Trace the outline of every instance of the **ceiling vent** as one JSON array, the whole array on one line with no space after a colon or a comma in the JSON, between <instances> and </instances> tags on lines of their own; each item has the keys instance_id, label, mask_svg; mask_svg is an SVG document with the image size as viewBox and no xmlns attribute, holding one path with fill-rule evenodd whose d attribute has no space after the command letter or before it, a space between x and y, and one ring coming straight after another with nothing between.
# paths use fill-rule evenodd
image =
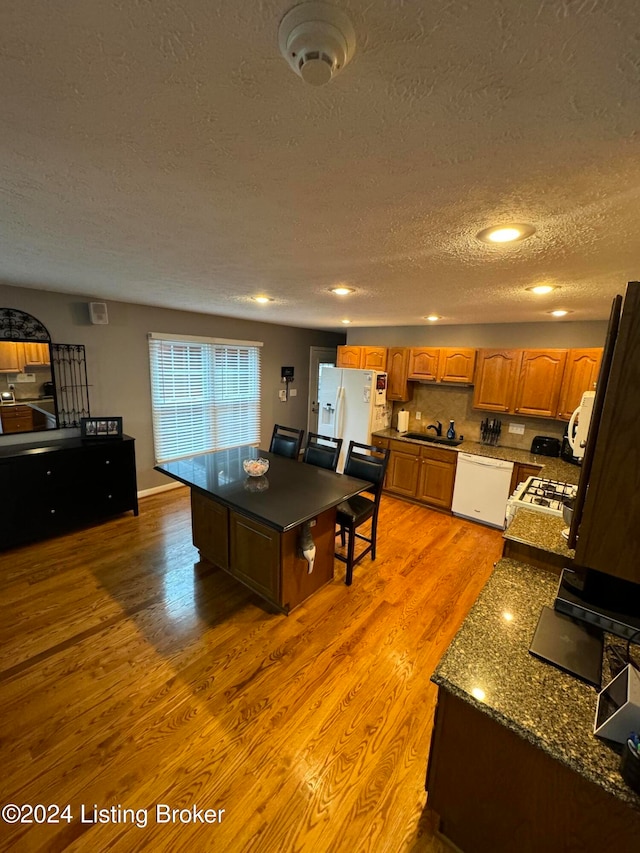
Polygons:
<instances>
[{"instance_id":1,"label":"ceiling vent","mask_svg":"<svg viewBox=\"0 0 640 853\"><path fill-rule=\"evenodd\" d=\"M282 19L278 33L280 51L294 71L306 82L315 86L324 85L333 79L351 59L355 50L355 32L347 16L341 9L324 2L305 2L291 9Z\"/></svg>"}]
</instances>

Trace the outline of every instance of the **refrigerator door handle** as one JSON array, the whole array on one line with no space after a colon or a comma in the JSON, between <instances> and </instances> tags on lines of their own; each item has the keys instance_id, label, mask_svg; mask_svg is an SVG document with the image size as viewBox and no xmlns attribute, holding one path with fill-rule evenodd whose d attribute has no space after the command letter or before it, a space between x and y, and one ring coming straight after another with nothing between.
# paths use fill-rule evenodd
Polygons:
<instances>
[{"instance_id":1,"label":"refrigerator door handle","mask_svg":"<svg viewBox=\"0 0 640 853\"><path fill-rule=\"evenodd\" d=\"M334 437L337 438L343 437L344 417L345 398L344 387L340 385L337 390L335 410L336 408Z\"/></svg>"}]
</instances>

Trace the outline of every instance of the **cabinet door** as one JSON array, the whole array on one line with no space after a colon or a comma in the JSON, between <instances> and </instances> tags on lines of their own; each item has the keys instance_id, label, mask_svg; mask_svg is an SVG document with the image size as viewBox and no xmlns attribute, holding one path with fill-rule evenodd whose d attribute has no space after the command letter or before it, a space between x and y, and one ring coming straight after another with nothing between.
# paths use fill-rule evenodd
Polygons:
<instances>
[{"instance_id":1,"label":"cabinet door","mask_svg":"<svg viewBox=\"0 0 640 853\"><path fill-rule=\"evenodd\" d=\"M589 390L594 390L598 376L603 352L602 348L591 348L570 350L568 355L563 378L558 409L557 417L564 420L569 420L573 412L580 404L583 393Z\"/></svg>"},{"instance_id":2,"label":"cabinet door","mask_svg":"<svg viewBox=\"0 0 640 853\"><path fill-rule=\"evenodd\" d=\"M137 514L137 506L134 451L133 442L123 442L105 439L103 444L86 446L78 460L82 466L82 481L88 494L90 486L91 501L83 497L77 503L76 511L79 517L87 514L90 518L119 513L133 509Z\"/></svg>"},{"instance_id":3,"label":"cabinet door","mask_svg":"<svg viewBox=\"0 0 640 853\"><path fill-rule=\"evenodd\" d=\"M567 350L525 350L522 354L522 360L515 397L515 413L525 415L554 418L558 410L558 403L567 354Z\"/></svg>"},{"instance_id":4,"label":"cabinet door","mask_svg":"<svg viewBox=\"0 0 640 853\"><path fill-rule=\"evenodd\" d=\"M361 368L385 372L386 369L387 353L387 347L370 347L366 346L361 348L362 352L361 361Z\"/></svg>"},{"instance_id":5,"label":"cabinet door","mask_svg":"<svg viewBox=\"0 0 640 853\"><path fill-rule=\"evenodd\" d=\"M87 504L90 500L90 495L83 488L84 484L82 466L76 462L73 453L53 451L31 456L22 457L14 461L17 491L14 497L17 504L25 509L32 538L40 538L58 531L84 519L76 517L75 503ZM77 496L80 491L81 499Z\"/></svg>"},{"instance_id":6,"label":"cabinet door","mask_svg":"<svg viewBox=\"0 0 640 853\"><path fill-rule=\"evenodd\" d=\"M431 450L427 448L422 448L421 455L420 474L418 488L416 496L420 500L431 505L446 509L451 509L456 467L456 454L452 452Z\"/></svg>"},{"instance_id":7,"label":"cabinet door","mask_svg":"<svg viewBox=\"0 0 640 853\"><path fill-rule=\"evenodd\" d=\"M535 476L539 474L542 469L540 466L534 466L523 463L515 463L510 484L510 496L520 483L522 483L531 476Z\"/></svg>"},{"instance_id":8,"label":"cabinet door","mask_svg":"<svg viewBox=\"0 0 640 853\"><path fill-rule=\"evenodd\" d=\"M228 508L195 490L191 488L192 530L193 544L204 558L226 570L229 570L229 512Z\"/></svg>"},{"instance_id":9,"label":"cabinet door","mask_svg":"<svg viewBox=\"0 0 640 853\"><path fill-rule=\"evenodd\" d=\"M361 367L361 360L363 355L361 346L337 346L337 353L336 366L342 368L355 368L357 369Z\"/></svg>"},{"instance_id":10,"label":"cabinet door","mask_svg":"<svg viewBox=\"0 0 640 853\"><path fill-rule=\"evenodd\" d=\"M441 348L438 366L438 381L451 383L472 384L473 382L476 356L476 350L468 348Z\"/></svg>"},{"instance_id":11,"label":"cabinet door","mask_svg":"<svg viewBox=\"0 0 640 853\"><path fill-rule=\"evenodd\" d=\"M437 348L412 348L410 353L409 378L419 380L436 381L438 376L438 367L440 350Z\"/></svg>"},{"instance_id":12,"label":"cabinet door","mask_svg":"<svg viewBox=\"0 0 640 853\"><path fill-rule=\"evenodd\" d=\"M22 342L24 363L24 367L45 365L50 363L49 345L45 343L29 342Z\"/></svg>"},{"instance_id":13,"label":"cabinet door","mask_svg":"<svg viewBox=\"0 0 640 853\"><path fill-rule=\"evenodd\" d=\"M398 442L391 442L392 448L389 461L385 483L388 491L409 497L415 497L417 489L420 466L419 455L420 449L417 445L405 444ZM394 445L401 445L401 450L393 449Z\"/></svg>"},{"instance_id":14,"label":"cabinet door","mask_svg":"<svg viewBox=\"0 0 640 853\"><path fill-rule=\"evenodd\" d=\"M17 372L21 370L21 365L18 350L18 344L14 342L0 342L0 372Z\"/></svg>"},{"instance_id":15,"label":"cabinet door","mask_svg":"<svg viewBox=\"0 0 640 853\"><path fill-rule=\"evenodd\" d=\"M387 356L387 368L388 377L387 400L392 401L406 402L411 399L413 391L413 386L407 381L410 350L407 348L389 348Z\"/></svg>"},{"instance_id":16,"label":"cabinet door","mask_svg":"<svg viewBox=\"0 0 640 853\"><path fill-rule=\"evenodd\" d=\"M493 350L483 349L478 352L477 363L475 373L475 385L473 403L473 408L489 411L504 412L513 411L513 405L516 380L521 362L521 352L517 350Z\"/></svg>"},{"instance_id":17,"label":"cabinet door","mask_svg":"<svg viewBox=\"0 0 640 853\"><path fill-rule=\"evenodd\" d=\"M280 604L280 534L271 528L232 511L230 511L230 562L229 571L247 586L274 603Z\"/></svg>"}]
</instances>

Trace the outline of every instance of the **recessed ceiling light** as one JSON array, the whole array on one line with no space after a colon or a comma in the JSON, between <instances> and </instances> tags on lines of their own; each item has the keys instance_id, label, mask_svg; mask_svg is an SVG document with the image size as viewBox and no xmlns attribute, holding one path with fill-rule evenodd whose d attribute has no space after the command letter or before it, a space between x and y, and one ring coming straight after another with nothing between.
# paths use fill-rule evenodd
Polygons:
<instances>
[{"instance_id":1,"label":"recessed ceiling light","mask_svg":"<svg viewBox=\"0 0 640 853\"><path fill-rule=\"evenodd\" d=\"M340 322L345 325L351 324L351 321L348 319L344 319Z\"/></svg>"},{"instance_id":2,"label":"recessed ceiling light","mask_svg":"<svg viewBox=\"0 0 640 853\"><path fill-rule=\"evenodd\" d=\"M343 286L338 286L330 289L329 291L335 294L341 296L347 295L354 292L354 288Z\"/></svg>"},{"instance_id":3,"label":"recessed ceiling light","mask_svg":"<svg viewBox=\"0 0 640 853\"><path fill-rule=\"evenodd\" d=\"M264 304L269 303L275 301L271 298L266 296L255 296L257 297L253 297L253 301L258 302L256 303Z\"/></svg>"},{"instance_id":4,"label":"recessed ceiling light","mask_svg":"<svg viewBox=\"0 0 640 853\"><path fill-rule=\"evenodd\" d=\"M559 288L553 285L538 285L536 286L527 287L526 290L533 293L538 295L542 295L547 294Z\"/></svg>"},{"instance_id":5,"label":"recessed ceiling light","mask_svg":"<svg viewBox=\"0 0 640 853\"><path fill-rule=\"evenodd\" d=\"M567 310L561 309L557 309L549 312L547 312L553 316L557 317L561 317L565 316L570 313L574 313L572 312Z\"/></svg>"},{"instance_id":6,"label":"recessed ceiling light","mask_svg":"<svg viewBox=\"0 0 640 853\"><path fill-rule=\"evenodd\" d=\"M437 321L442 318L438 315L432 314L427 316L423 319L433 322Z\"/></svg>"},{"instance_id":7,"label":"recessed ceiling light","mask_svg":"<svg viewBox=\"0 0 640 853\"><path fill-rule=\"evenodd\" d=\"M506 225L492 226L481 231L475 236L483 242L496 243L501 243L512 242L522 240L532 236L535 232L535 227L528 224L508 224Z\"/></svg>"}]
</instances>

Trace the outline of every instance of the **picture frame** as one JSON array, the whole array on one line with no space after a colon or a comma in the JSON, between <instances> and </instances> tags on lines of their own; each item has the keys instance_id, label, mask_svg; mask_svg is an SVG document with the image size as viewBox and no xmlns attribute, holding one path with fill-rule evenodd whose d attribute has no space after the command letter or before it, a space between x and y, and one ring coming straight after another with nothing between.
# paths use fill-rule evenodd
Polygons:
<instances>
[{"instance_id":1,"label":"picture frame","mask_svg":"<svg viewBox=\"0 0 640 853\"><path fill-rule=\"evenodd\" d=\"M122 438L123 432L123 418L120 416L106 416L104 417L93 417L81 418L80 426L82 439L97 440L115 438Z\"/></svg>"}]
</instances>

